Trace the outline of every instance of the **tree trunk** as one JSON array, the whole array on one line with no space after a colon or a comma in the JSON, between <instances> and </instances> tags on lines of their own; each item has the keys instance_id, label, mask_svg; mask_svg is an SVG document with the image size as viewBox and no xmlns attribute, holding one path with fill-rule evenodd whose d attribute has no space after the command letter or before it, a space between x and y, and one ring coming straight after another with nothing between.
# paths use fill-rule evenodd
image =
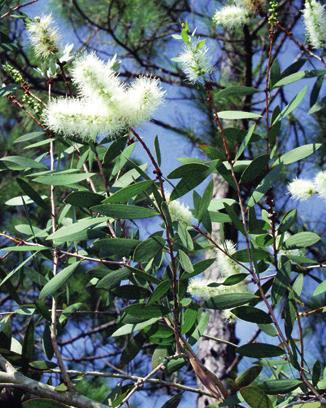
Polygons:
<instances>
[{"instance_id":1,"label":"tree trunk","mask_svg":"<svg viewBox=\"0 0 326 408\"><path fill-rule=\"evenodd\" d=\"M218 342L201 337L198 343L198 350L197 354L202 363L220 379L225 375L225 372L235 358L235 353L233 348L223 343ZM209 322L205 332L206 335L233 342L237 342L235 335L235 328L233 323L229 323L223 316L223 313L217 310L209 310ZM228 185L217 176L213 176L214 186L213 198L222 198L228 196ZM220 275L215 263L204 272L204 278L218 282ZM197 408L203 408L217 401L206 396L200 396L198 399ZM212 231L212 239L220 241L220 224L213 222ZM235 241L234 231L226 230L224 232L226 239L231 239ZM214 256L208 251L207 258ZM198 383L201 389L203 387Z\"/></svg>"}]
</instances>

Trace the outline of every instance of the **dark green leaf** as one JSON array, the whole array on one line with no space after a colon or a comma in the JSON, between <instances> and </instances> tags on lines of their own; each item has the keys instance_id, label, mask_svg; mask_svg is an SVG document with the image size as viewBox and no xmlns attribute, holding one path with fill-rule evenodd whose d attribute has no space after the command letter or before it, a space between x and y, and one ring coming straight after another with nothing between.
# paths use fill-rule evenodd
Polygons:
<instances>
[{"instance_id":1,"label":"dark green leaf","mask_svg":"<svg viewBox=\"0 0 326 408\"><path fill-rule=\"evenodd\" d=\"M248 403L251 408L272 408L273 406L272 402L271 401L268 397L259 387L252 385L241 389L240 392L242 396L246 403Z\"/></svg>"},{"instance_id":2,"label":"dark green leaf","mask_svg":"<svg viewBox=\"0 0 326 408\"><path fill-rule=\"evenodd\" d=\"M243 305L253 300L259 299L253 294L248 292L246 293L237 293L223 294L215 296L205 301L204 304L205 307L211 309L216 309L220 310L229 309L239 306Z\"/></svg>"},{"instance_id":3,"label":"dark green leaf","mask_svg":"<svg viewBox=\"0 0 326 408\"><path fill-rule=\"evenodd\" d=\"M254 366L250 367L246 370L238 375L235 380L235 384L237 388L237 389L250 385L259 375L262 370L263 366L253 365Z\"/></svg>"},{"instance_id":4,"label":"dark green leaf","mask_svg":"<svg viewBox=\"0 0 326 408\"><path fill-rule=\"evenodd\" d=\"M177 394L171 398L166 402L163 404L161 408L177 408L182 398L182 394Z\"/></svg>"},{"instance_id":5,"label":"dark green leaf","mask_svg":"<svg viewBox=\"0 0 326 408\"><path fill-rule=\"evenodd\" d=\"M274 345L263 343L251 343L238 347L237 352L242 355L248 357L259 358L274 357L282 355L285 353L283 349Z\"/></svg>"},{"instance_id":6,"label":"dark green leaf","mask_svg":"<svg viewBox=\"0 0 326 408\"><path fill-rule=\"evenodd\" d=\"M320 241L320 237L316 233L307 231L305 232L300 232L293 235L288 238L284 243L286 248L302 248L307 247L313 245L319 241Z\"/></svg>"},{"instance_id":7,"label":"dark green leaf","mask_svg":"<svg viewBox=\"0 0 326 408\"><path fill-rule=\"evenodd\" d=\"M135 239L121 238L106 238L98 241L94 242L94 246L99 252L100 257L115 256L119 257L128 256L131 254L140 242L140 241Z\"/></svg>"},{"instance_id":8,"label":"dark green leaf","mask_svg":"<svg viewBox=\"0 0 326 408\"><path fill-rule=\"evenodd\" d=\"M43 184L48 185L61 186L65 186L78 183L87 179L93 176L96 173L84 173L62 174L58 174L52 173L54 174L39 176L33 179L33 181Z\"/></svg>"},{"instance_id":9,"label":"dark green leaf","mask_svg":"<svg viewBox=\"0 0 326 408\"><path fill-rule=\"evenodd\" d=\"M152 209L133 205L117 204L103 204L92 207L91 206L91 210L110 217L117 219L136 219L147 218L155 216L159 214L158 212Z\"/></svg>"},{"instance_id":10,"label":"dark green leaf","mask_svg":"<svg viewBox=\"0 0 326 408\"><path fill-rule=\"evenodd\" d=\"M258 385L268 394L273 395L282 394L286 394L290 392L299 387L302 383L300 380L284 379L280 380L267 380Z\"/></svg>"},{"instance_id":11,"label":"dark green leaf","mask_svg":"<svg viewBox=\"0 0 326 408\"><path fill-rule=\"evenodd\" d=\"M231 312L237 316L239 318L245 321L256 323L265 324L273 323L270 317L267 313L260 309L254 308L256 307L246 306L242 306L235 309L232 309Z\"/></svg>"},{"instance_id":12,"label":"dark green leaf","mask_svg":"<svg viewBox=\"0 0 326 408\"><path fill-rule=\"evenodd\" d=\"M102 195L87 191L78 191L70 194L64 199L65 203L69 204L76 207L83 207L88 208L92 206L94 206L100 203L104 200L104 196Z\"/></svg>"},{"instance_id":13,"label":"dark green leaf","mask_svg":"<svg viewBox=\"0 0 326 408\"><path fill-rule=\"evenodd\" d=\"M48 296L55 296L57 293L61 288L68 280L72 275L76 269L80 262L76 262L71 265L70 265L63 269L48 282L46 284L42 289L39 296L42 299Z\"/></svg>"},{"instance_id":14,"label":"dark green leaf","mask_svg":"<svg viewBox=\"0 0 326 408\"><path fill-rule=\"evenodd\" d=\"M150 188L153 184L153 182L149 180L138 182L136 183L128 186L114 193L109 197L104 200L103 204L112 203L124 203L128 202L128 200L137 195L144 192Z\"/></svg>"},{"instance_id":15,"label":"dark green leaf","mask_svg":"<svg viewBox=\"0 0 326 408\"><path fill-rule=\"evenodd\" d=\"M121 281L126 279L130 276L131 272L128 268L121 268L116 270L108 272L108 274L99 281L96 286L97 288L106 289L108 290L118 285Z\"/></svg>"}]
</instances>

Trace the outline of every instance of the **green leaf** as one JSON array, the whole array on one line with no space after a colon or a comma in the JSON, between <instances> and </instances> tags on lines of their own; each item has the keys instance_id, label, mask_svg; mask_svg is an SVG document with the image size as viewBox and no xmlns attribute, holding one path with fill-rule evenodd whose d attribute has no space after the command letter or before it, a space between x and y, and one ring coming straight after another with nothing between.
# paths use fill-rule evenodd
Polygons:
<instances>
[{"instance_id":1,"label":"green leaf","mask_svg":"<svg viewBox=\"0 0 326 408\"><path fill-rule=\"evenodd\" d=\"M123 267L125 268L120 268L116 270L110 271L109 271L107 275L102 278L97 284L96 286L97 288L109 290L114 287L118 285L119 285L122 280L128 279L131 274L131 270L130 269Z\"/></svg>"},{"instance_id":2,"label":"green leaf","mask_svg":"<svg viewBox=\"0 0 326 408\"><path fill-rule=\"evenodd\" d=\"M215 96L216 99L220 99L227 98L235 96L236 97L241 97L245 95L251 95L257 92L258 92L258 90L252 87L244 86L227 86L227 87L217 92Z\"/></svg>"},{"instance_id":3,"label":"green leaf","mask_svg":"<svg viewBox=\"0 0 326 408\"><path fill-rule=\"evenodd\" d=\"M273 88L275 88L287 85L297 81L300 80L305 77L305 71L300 71L295 73L284 77L278 81L273 85Z\"/></svg>"},{"instance_id":4,"label":"green leaf","mask_svg":"<svg viewBox=\"0 0 326 408\"><path fill-rule=\"evenodd\" d=\"M287 116L295 110L299 105L302 101L304 97L307 92L308 88L306 85L296 96L281 112L275 119L272 124L273 125L277 122L281 120Z\"/></svg>"},{"instance_id":5,"label":"green leaf","mask_svg":"<svg viewBox=\"0 0 326 408\"><path fill-rule=\"evenodd\" d=\"M16 180L18 184L21 189L26 195L30 197L31 200L41 207L45 209L48 209L48 206L41 196L40 197L39 193L34 190L25 180L18 178Z\"/></svg>"},{"instance_id":6,"label":"green leaf","mask_svg":"<svg viewBox=\"0 0 326 408\"><path fill-rule=\"evenodd\" d=\"M325 280L319 284L316 288L313 293L313 296L317 296L325 292L326 290L326 280Z\"/></svg>"},{"instance_id":7,"label":"green leaf","mask_svg":"<svg viewBox=\"0 0 326 408\"><path fill-rule=\"evenodd\" d=\"M205 307L211 309L216 309L220 310L229 309L239 306L243 305L253 300L257 300L258 297L251 293L247 292L245 293L237 293L223 294L215 296L205 301L204 304Z\"/></svg>"},{"instance_id":8,"label":"green leaf","mask_svg":"<svg viewBox=\"0 0 326 408\"><path fill-rule=\"evenodd\" d=\"M248 206L251 207L258 203L264 196L267 191L274 185L275 181L279 179L281 168L281 166L275 166L267 175L261 182L252 194L248 201Z\"/></svg>"},{"instance_id":9,"label":"green leaf","mask_svg":"<svg viewBox=\"0 0 326 408\"><path fill-rule=\"evenodd\" d=\"M160 305L154 304L149 305L139 304L132 304L134 305L127 306L124 310L125 313L129 315L137 317L141 317L143 319L155 318L160 317L168 313L167 309Z\"/></svg>"},{"instance_id":10,"label":"green leaf","mask_svg":"<svg viewBox=\"0 0 326 408\"><path fill-rule=\"evenodd\" d=\"M264 155L257 156L244 171L241 176L240 183L244 184L249 183L256 180L261 178L268 170L269 155L267 154L262 154Z\"/></svg>"},{"instance_id":11,"label":"green leaf","mask_svg":"<svg viewBox=\"0 0 326 408\"><path fill-rule=\"evenodd\" d=\"M190 176L194 174L199 172L200 173L206 172L209 167L210 166L203 163L198 163L194 162L196 163L191 163L185 164L172 171L168 176L168 178L173 179L178 179L186 176Z\"/></svg>"},{"instance_id":12,"label":"green leaf","mask_svg":"<svg viewBox=\"0 0 326 408\"><path fill-rule=\"evenodd\" d=\"M133 205L117 204L101 204L103 205L98 205L91 208L94 211L108 216L117 219L138 219L147 218L155 216L159 214L158 212L152 209Z\"/></svg>"},{"instance_id":13,"label":"green leaf","mask_svg":"<svg viewBox=\"0 0 326 408\"><path fill-rule=\"evenodd\" d=\"M14 142L14 144L19 143L25 142L28 141L33 140L42 136L45 134L43 131L36 131L38 132L34 132L28 133L17 138Z\"/></svg>"},{"instance_id":14,"label":"green leaf","mask_svg":"<svg viewBox=\"0 0 326 408\"><path fill-rule=\"evenodd\" d=\"M73 224L67 225L60 228L55 232L48 236L46 239L55 241L57 243L61 243L69 241L75 241L83 239L87 239L92 236L90 234L92 227L96 226L99 224L106 223L109 219L106 217L100 217L96 218L84 218L80 220Z\"/></svg>"},{"instance_id":15,"label":"green leaf","mask_svg":"<svg viewBox=\"0 0 326 408\"><path fill-rule=\"evenodd\" d=\"M155 150L156 154L157 160L158 165L161 166L161 154L159 142L158 136L155 136L154 143Z\"/></svg>"},{"instance_id":16,"label":"green leaf","mask_svg":"<svg viewBox=\"0 0 326 408\"><path fill-rule=\"evenodd\" d=\"M128 202L128 200L137 195L146 191L152 186L153 186L153 182L149 180L148 181L146 180L147 181L142 181L131 185L124 188L114 193L109 197L104 200L103 204L112 203L124 203Z\"/></svg>"},{"instance_id":17,"label":"green leaf","mask_svg":"<svg viewBox=\"0 0 326 408\"><path fill-rule=\"evenodd\" d=\"M287 379L284 379L280 380L267 380L259 384L259 387L263 389L266 394L274 395L281 394L286 394L290 392L299 387L302 383L300 380Z\"/></svg>"},{"instance_id":18,"label":"green leaf","mask_svg":"<svg viewBox=\"0 0 326 408\"><path fill-rule=\"evenodd\" d=\"M190 259L186 253L184 251L180 250L178 251L179 255L179 261L182 267L186 272L191 273L194 271L193 265Z\"/></svg>"},{"instance_id":19,"label":"green leaf","mask_svg":"<svg viewBox=\"0 0 326 408\"><path fill-rule=\"evenodd\" d=\"M240 393L246 403L248 403L251 408L273 408L273 405L270 399L264 393L259 387L253 385L240 389Z\"/></svg>"},{"instance_id":20,"label":"green leaf","mask_svg":"<svg viewBox=\"0 0 326 408\"><path fill-rule=\"evenodd\" d=\"M154 351L152 355L152 370L161 364L162 364L169 355L167 348L159 347L157 347Z\"/></svg>"},{"instance_id":21,"label":"green leaf","mask_svg":"<svg viewBox=\"0 0 326 408\"><path fill-rule=\"evenodd\" d=\"M177 394L175 395L163 404L161 408L177 408L182 398L182 394Z\"/></svg>"},{"instance_id":22,"label":"green leaf","mask_svg":"<svg viewBox=\"0 0 326 408\"><path fill-rule=\"evenodd\" d=\"M255 123L254 125L251 126L246 134L246 135L241 144L236 154L235 160L238 160L241 156L244 151L249 144L254 133L254 131L256 127Z\"/></svg>"},{"instance_id":23,"label":"green leaf","mask_svg":"<svg viewBox=\"0 0 326 408\"><path fill-rule=\"evenodd\" d=\"M32 180L41 184L57 186L65 186L78 183L87 179L96 174L94 173L82 173L64 174L60 174L52 173L54 174L39 176Z\"/></svg>"},{"instance_id":24,"label":"green leaf","mask_svg":"<svg viewBox=\"0 0 326 408\"><path fill-rule=\"evenodd\" d=\"M249 385L258 377L261 372L263 368L262 366L254 365L246 370L238 375L235 380L235 384L237 388L238 389Z\"/></svg>"},{"instance_id":25,"label":"green leaf","mask_svg":"<svg viewBox=\"0 0 326 408\"><path fill-rule=\"evenodd\" d=\"M49 281L46 284L42 289L39 296L41 300L42 299L48 296L54 296L68 280L72 275L75 271L77 267L80 263L80 261L78 261L63 269Z\"/></svg>"},{"instance_id":26,"label":"green leaf","mask_svg":"<svg viewBox=\"0 0 326 408\"><path fill-rule=\"evenodd\" d=\"M169 280L165 280L161 282L160 282L154 290L148 302L148 304L152 304L158 301L159 300L169 291L171 284Z\"/></svg>"},{"instance_id":27,"label":"green leaf","mask_svg":"<svg viewBox=\"0 0 326 408\"><path fill-rule=\"evenodd\" d=\"M189 232L188 233L187 225L181 222L179 222L178 225L178 235L181 241L182 245L186 248L191 251L194 249L194 246L192 238Z\"/></svg>"},{"instance_id":28,"label":"green leaf","mask_svg":"<svg viewBox=\"0 0 326 408\"><path fill-rule=\"evenodd\" d=\"M222 112L218 112L218 116L222 119L232 120L251 119L257 119L261 117L261 115L256 113L240 111L220 111Z\"/></svg>"},{"instance_id":29,"label":"green leaf","mask_svg":"<svg viewBox=\"0 0 326 408\"><path fill-rule=\"evenodd\" d=\"M310 246L316 244L319 240L320 242L320 237L316 233L306 231L308 232L300 232L295 234L291 236L287 239L286 240L284 244L286 248L290 249L291 248L302 248Z\"/></svg>"},{"instance_id":30,"label":"green leaf","mask_svg":"<svg viewBox=\"0 0 326 408\"><path fill-rule=\"evenodd\" d=\"M147 327L152 325L157 322L161 318L157 317L156 317L137 324L126 324L121 327L114 332L114 333L110 336L115 337L126 335L131 333L134 332L140 331Z\"/></svg>"},{"instance_id":31,"label":"green leaf","mask_svg":"<svg viewBox=\"0 0 326 408\"><path fill-rule=\"evenodd\" d=\"M134 259L139 262L144 262L144 263L148 262L164 249L165 241L160 235L156 234L153 234L153 235L144 241L140 242L136 248L134 254Z\"/></svg>"},{"instance_id":32,"label":"green leaf","mask_svg":"<svg viewBox=\"0 0 326 408\"><path fill-rule=\"evenodd\" d=\"M256 358L259 358L274 357L282 355L285 353L283 349L274 345L263 343L248 343L248 344L238 347L237 350L238 353L244 356Z\"/></svg>"},{"instance_id":33,"label":"green leaf","mask_svg":"<svg viewBox=\"0 0 326 408\"><path fill-rule=\"evenodd\" d=\"M301 146L285 153L273 163L273 167L281 163L287 165L298 161L310 156L311 155L317 151L321 146L321 144L317 143L312 143L314 144L309 144Z\"/></svg>"},{"instance_id":34,"label":"green leaf","mask_svg":"<svg viewBox=\"0 0 326 408\"><path fill-rule=\"evenodd\" d=\"M47 167L42 163L40 163L32 159L22 156L6 156L2 158L1 157L0 161L5 162L7 167L10 169L14 170L18 170L37 169L47 169Z\"/></svg>"},{"instance_id":35,"label":"green leaf","mask_svg":"<svg viewBox=\"0 0 326 408\"><path fill-rule=\"evenodd\" d=\"M136 247L141 241L135 239L121 238L105 238L94 242L94 246L99 252L100 257L115 256L119 257L128 256L133 252Z\"/></svg>"},{"instance_id":36,"label":"green leaf","mask_svg":"<svg viewBox=\"0 0 326 408\"><path fill-rule=\"evenodd\" d=\"M87 191L76 191L78 192L73 192L68 195L65 199L64 202L73 206L83 208L81 207L88 208L94 206L101 203L104 199L105 197L102 195Z\"/></svg>"},{"instance_id":37,"label":"green leaf","mask_svg":"<svg viewBox=\"0 0 326 408\"><path fill-rule=\"evenodd\" d=\"M267 313L260 309L254 308L256 307L246 306L242 306L235 309L232 309L231 312L239 318L245 321L256 323L265 324L273 323L270 317Z\"/></svg>"},{"instance_id":38,"label":"green leaf","mask_svg":"<svg viewBox=\"0 0 326 408\"><path fill-rule=\"evenodd\" d=\"M22 349L22 355L25 362L26 363L30 362L33 358L34 350L35 343L34 345L34 323L33 319L30 319L29 324L28 324L24 338Z\"/></svg>"}]
</instances>

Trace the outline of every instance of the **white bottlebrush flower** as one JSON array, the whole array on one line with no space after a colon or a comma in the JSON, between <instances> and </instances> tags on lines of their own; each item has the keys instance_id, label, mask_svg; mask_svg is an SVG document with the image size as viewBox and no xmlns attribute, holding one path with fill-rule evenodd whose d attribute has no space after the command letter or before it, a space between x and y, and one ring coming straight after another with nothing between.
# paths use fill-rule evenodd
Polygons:
<instances>
[{"instance_id":1,"label":"white bottlebrush flower","mask_svg":"<svg viewBox=\"0 0 326 408\"><path fill-rule=\"evenodd\" d=\"M243 281L235 285L229 286L225 286L220 284L218 285L212 280L198 278L196 279L192 279L189 284L187 289L189 293L193 296L198 297L202 299L206 299L223 294L234 293L239 293L246 292L246 285Z\"/></svg>"},{"instance_id":2,"label":"white bottlebrush flower","mask_svg":"<svg viewBox=\"0 0 326 408\"><path fill-rule=\"evenodd\" d=\"M288 188L288 190L291 195L294 199L301 200L303 201L308 199L313 196L312 195L316 193L315 187L314 183L310 180L302 179L294 179L293 181L289 183Z\"/></svg>"},{"instance_id":3,"label":"white bottlebrush flower","mask_svg":"<svg viewBox=\"0 0 326 408\"><path fill-rule=\"evenodd\" d=\"M192 222L193 216L189 208L182 203L178 200L171 200L170 198L170 194L166 192L166 198L170 215L173 222L177 221L179 222L183 222L190 225Z\"/></svg>"},{"instance_id":4,"label":"white bottlebrush flower","mask_svg":"<svg viewBox=\"0 0 326 408\"><path fill-rule=\"evenodd\" d=\"M75 61L72 73L72 78L79 90L81 97L96 101L100 99L107 104L110 104L112 107L119 108L119 104L125 99L125 91L123 86L116 73L112 68L112 61L105 62L99 59L93 52L89 54L85 54Z\"/></svg>"},{"instance_id":5,"label":"white bottlebrush flower","mask_svg":"<svg viewBox=\"0 0 326 408\"><path fill-rule=\"evenodd\" d=\"M312 47L316 48L320 48L326 44L326 14L325 7L320 3L316 0L305 0L305 7L303 11L304 23L305 25L307 38Z\"/></svg>"},{"instance_id":6,"label":"white bottlebrush flower","mask_svg":"<svg viewBox=\"0 0 326 408\"><path fill-rule=\"evenodd\" d=\"M136 79L127 91L123 103L120 107L122 115L130 126L135 126L142 122L151 118L154 112L163 101L165 93L160 86L160 83L158 79L143 76Z\"/></svg>"},{"instance_id":7,"label":"white bottlebrush flower","mask_svg":"<svg viewBox=\"0 0 326 408\"><path fill-rule=\"evenodd\" d=\"M180 64L180 67L188 79L191 83L195 83L202 77L206 74L212 72L212 66L208 59L208 48L201 42L194 43L190 43L189 45L185 45L183 52L172 60Z\"/></svg>"},{"instance_id":8,"label":"white bottlebrush flower","mask_svg":"<svg viewBox=\"0 0 326 408\"><path fill-rule=\"evenodd\" d=\"M52 56L56 56L59 50L58 41L59 38L57 29L55 26L51 15L48 15L40 17L36 17L31 21L27 25L27 29L30 40L35 52L37 57L47 59Z\"/></svg>"},{"instance_id":9,"label":"white bottlebrush flower","mask_svg":"<svg viewBox=\"0 0 326 408\"><path fill-rule=\"evenodd\" d=\"M230 257L236 252L236 247L234 243L230 240L226 240L220 245L224 250L227 254L216 248L217 262L217 267L222 278L226 278L231 275L243 272L243 268L236 262Z\"/></svg>"},{"instance_id":10,"label":"white bottlebrush flower","mask_svg":"<svg viewBox=\"0 0 326 408\"><path fill-rule=\"evenodd\" d=\"M115 113L111 111L100 101L92 101L92 103L86 100L73 98L67 99L62 98L50 102L45 113L45 122L49 129L56 133L60 133L64 136L72 136L79 138L83 141L95 141L97 135L113 135L120 130L123 126Z\"/></svg>"},{"instance_id":11,"label":"white bottlebrush flower","mask_svg":"<svg viewBox=\"0 0 326 408\"><path fill-rule=\"evenodd\" d=\"M315 187L317 192L322 198L326 199L326 171L320 171L316 176L314 180Z\"/></svg>"},{"instance_id":12,"label":"white bottlebrush flower","mask_svg":"<svg viewBox=\"0 0 326 408\"><path fill-rule=\"evenodd\" d=\"M234 5L228 5L216 11L213 17L213 21L217 26L221 26L224 28L231 30L242 26L247 23L248 23L249 19L249 15L247 9L243 7Z\"/></svg>"}]
</instances>

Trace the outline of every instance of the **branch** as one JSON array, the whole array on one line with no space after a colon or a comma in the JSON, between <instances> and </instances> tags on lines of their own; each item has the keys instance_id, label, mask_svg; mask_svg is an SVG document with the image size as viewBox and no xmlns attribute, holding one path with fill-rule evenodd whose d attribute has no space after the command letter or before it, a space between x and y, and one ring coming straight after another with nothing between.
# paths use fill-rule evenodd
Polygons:
<instances>
[{"instance_id":1,"label":"branch","mask_svg":"<svg viewBox=\"0 0 326 408\"><path fill-rule=\"evenodd\" d=\"M70 406L72 405L78 408L107 408L107 405L95 402L92 400L75 392L58 392L54 387L32 379L24 375L16 370L9 361L8 361L0 354L0 367L5 371L0 371L0 381L3 387L14 387L38 396L49 398L53 400L67 404Z\"/></svg>"}]
</instances>

